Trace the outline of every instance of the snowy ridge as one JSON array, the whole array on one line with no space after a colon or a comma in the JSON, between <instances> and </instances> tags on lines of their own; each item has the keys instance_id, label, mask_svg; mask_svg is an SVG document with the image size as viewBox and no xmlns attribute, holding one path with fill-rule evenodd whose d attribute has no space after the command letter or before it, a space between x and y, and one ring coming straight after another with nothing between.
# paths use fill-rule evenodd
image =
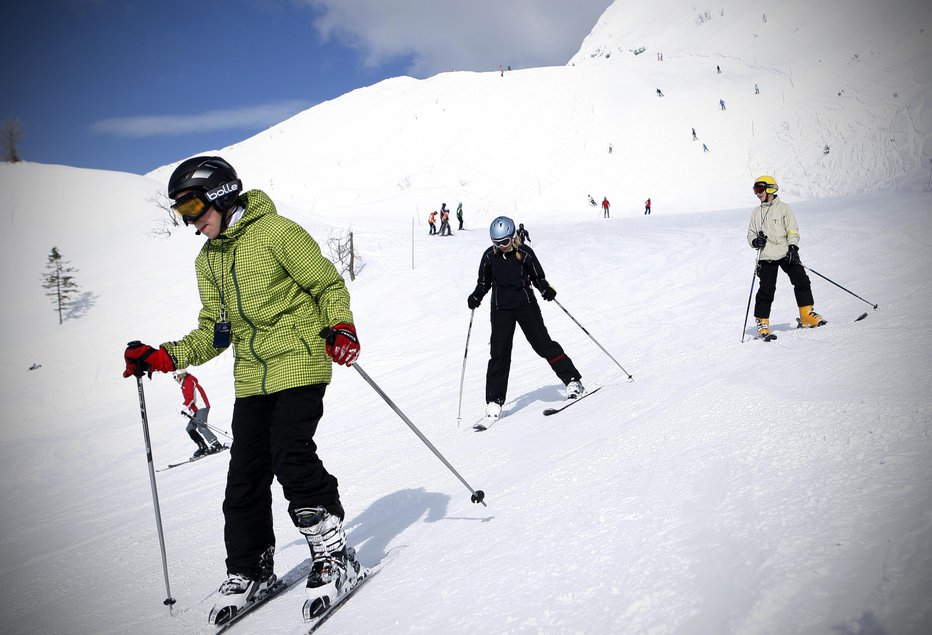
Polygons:
<instances>
[{"instance_id":1,"label":"snowy ridge","mask_svg":"<svg viewBox=\"0 0 932 635\"><path fill-rule=\"evenodd\" d=\"M466 72L442 73L428 79L394 78L314 107L277 126L221 151L250 176L248 185L269 189L306 210L338 218L365 209L379 216L427 217L424 195L442 201L470 199L472 218L489 221L501 210L551 215L584 208L587 194L606 195L617 205L636 210L649 195L668 212L743 206L746 182L762 172L776 174L788 194L803 198L844 195L890 189L927 189L932 155L932 9L928 3L872 0L813 2L793 0L762 8L731 0L721 3L706 22L697 24L698 7L686 0L675 0L662 12L648 5L619 1L609 7L568 66L482 73ZM149 175L164 182L172 165ZM691 128L697 129L701 143L691 142ZM643 46L648 49L636 57L630 50ZM608 59L593 52L615 50Z\"/></svg>"}]
</instances>

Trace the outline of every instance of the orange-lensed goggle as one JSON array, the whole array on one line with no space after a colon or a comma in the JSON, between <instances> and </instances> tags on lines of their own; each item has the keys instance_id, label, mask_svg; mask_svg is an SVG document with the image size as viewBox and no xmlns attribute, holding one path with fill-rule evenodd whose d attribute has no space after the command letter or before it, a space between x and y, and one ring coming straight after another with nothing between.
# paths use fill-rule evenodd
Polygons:
<instances>
[{"instance_id":1,"label":"orange-lensed goggle","mask_svg":"<svg viewBox=\"0 0 932 635\"><path fill-rule=\"evenodd\" d=\"M189 192L173 203L171 207L174 212L179 215L186 225L196 222L200 218L208 211L212 203L207 198L203 192Z\"/></svg>"}]
</instances>

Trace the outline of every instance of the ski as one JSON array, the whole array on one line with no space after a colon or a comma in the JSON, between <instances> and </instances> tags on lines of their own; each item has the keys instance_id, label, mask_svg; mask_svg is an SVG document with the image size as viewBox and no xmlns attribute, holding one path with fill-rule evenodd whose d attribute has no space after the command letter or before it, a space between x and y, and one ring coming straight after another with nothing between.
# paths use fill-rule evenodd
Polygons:
<instances>
[{"instance_id":1,"label":"ski","mask_svg":"<svg viewBox=\"0 0 932 635\"><path fill-rule=\"evenodd\" d=\"M772 341L777 339L777 335L775 334L767 334L769 335L761 336L755 336L754 339L755 339L766 342Z\"/></svg>"},{"instance_id":2,"label":"ski","mask_svg":"<svg viewBox=\"0 0 932 635\"><path fill-rule=\"evenodd\" d=\"M855 322L860 321L864 319L868 316L868 313L867 312L863 312L859 317L854 320Z\"/></svg>"},{"instance_id":3,"label":"ski","mask_svg":"<svg viewBox=\"0 0 932 635\"><path fill-rule=\"evenodd\" d=\"M258 597L238 611L229 619L217 625L216 634L224 633L250 613L270 600L305 580L311 571L313 563L312 558L308 558L281 577L268 589L266 593Z\"/></svg>"},{"instance_id":4,"label":"ski","mask_svg":"<svg viewBox=\"0 0 932 635\"><path fill-rule=\"evenodd\" d=\"M305 625L309 629L305 632L309 635L314 632L319 628L356 593L358 592L361 587L374 577L386 566L395 560L398 555L397 548L394 549L378 563L366 569L365 573L354 587L341 596L322 614L309 619L305 618Z\"/></svg>"},{"instance_id":5,"label":"ski","mask_svg":"<svg viewBox=\"0 0 932 635\"><path fill-rule=\"evenodd\" d=\"M554 408L548 408L543 411L544 416L549 416L560 412L584 399L589 396L599 391L603 386L599 386L591 390L586 391L585 393L573 400L567 400L567 402L561 406Z\"/></svg>"},{"instance_id":6,"label":"ski","mask_svg":"<svg viewBox=\"0 0 932 635\"><path fill-rule=\"evenodd\" d=\"M160 472L194 462L212 455L219 454L224 451L229 449L229 446L223 446L222 450L208 454L204 454L200 456L189 459L178 463L170 464L161 468L156 469L156 472Z\"/></svg>"}]
</instances>

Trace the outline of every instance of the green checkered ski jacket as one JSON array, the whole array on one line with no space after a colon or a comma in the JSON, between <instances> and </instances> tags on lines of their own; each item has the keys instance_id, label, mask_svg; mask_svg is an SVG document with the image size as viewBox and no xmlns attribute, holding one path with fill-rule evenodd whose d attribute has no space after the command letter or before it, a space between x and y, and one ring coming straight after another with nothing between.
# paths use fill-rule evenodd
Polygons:
<instances>
[{"instance_id":1,"label":"green checkered ski jacket","mask_svg":"<svg viewBox=\"0 0 932 635\"><path fill-rule=\"evenodd\" d=\"M333 364L318 333L325 327L340 323L353 323L349 294L343 279L331 262L323 257L316 241L297 223L278 215L271 199L261 190L251 190L239 197L238 204L246 208L243 216L218 238L206 242L196 258L195 267L202 306L198 318L198 327L180 340L162 344L178 368L201 365L224 351L213 346L214 324L220 320L223 306L231 326L236 398L273 393L294 387L331 382Z\"/></svg>"}]
</instances>

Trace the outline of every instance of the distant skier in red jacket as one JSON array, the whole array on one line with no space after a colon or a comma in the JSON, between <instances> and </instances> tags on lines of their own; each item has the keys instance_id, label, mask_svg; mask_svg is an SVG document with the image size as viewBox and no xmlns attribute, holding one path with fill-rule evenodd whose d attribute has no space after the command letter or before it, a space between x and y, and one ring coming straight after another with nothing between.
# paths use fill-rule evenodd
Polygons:
<instances>
[{"instance_id":1,"label":"distant skier in red jacket","mask_svg":"<svg viewBox=\"0 0 932 635\"><path fill-rule=\"evenodd\" d=\"M183 406L189 412L186 431L198 447L191 458L195 458L223 450L222 446L207 426L207 422L210 406L206 393L199 383L196 377L184 370L178 370L173 373L173 377L180 384L183 397Z\"/></svg>"},{"instance_id":2,"label":"distant skier in red jacket","mask_svg":"<svg viewBox=\"0 0 932 635\"><path fill-rule=\"evenodd\" d=\"M603 218L610 218L610 204L606 197L603 197L602 205L603 211Z\"/></svg>"}]
</instances>

